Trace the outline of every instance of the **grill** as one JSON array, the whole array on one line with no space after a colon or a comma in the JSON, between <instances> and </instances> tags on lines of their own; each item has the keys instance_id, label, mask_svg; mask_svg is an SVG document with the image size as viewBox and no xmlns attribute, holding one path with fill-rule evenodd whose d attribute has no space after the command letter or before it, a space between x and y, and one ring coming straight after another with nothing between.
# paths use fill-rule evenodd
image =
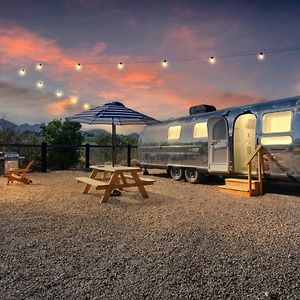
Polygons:
<instances>
[{"instance_id":1,"label":"grill","mask_svg":"<svg viewBox=\"0 0 300 300\"><path fill-rule=\"evenodd\" d=\"M17 159L19 158L19 154L15 152L0 152L0 159Z\"/></svg>"},{"instance_id":2,"label":"grill","mask_svg":"<svg viewBox=\"0 0 300 300\"><path fill-rule=\"evenodd\" d=\"M14 168L18 168L18 163L21 158L18 153L14 152L0 152L0 175L8 175L10 169Z\"/></svg>"}]
</instances>

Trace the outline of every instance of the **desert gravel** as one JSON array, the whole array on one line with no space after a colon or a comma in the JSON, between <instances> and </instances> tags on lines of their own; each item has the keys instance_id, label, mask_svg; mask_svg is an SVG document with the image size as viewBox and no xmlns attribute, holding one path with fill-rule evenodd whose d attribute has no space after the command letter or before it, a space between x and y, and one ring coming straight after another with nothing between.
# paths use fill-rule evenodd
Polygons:
<instances>
[{"instance_id":1,"label":"desert gravel","mask_svg":"<svg viewBox=\"0 0 300 300\"><path fill-rule=\"evenodd\" d=\"M0 299L300 299L300 207L299 186L275 183L267 187L267 192L264 196L252 198L237 197L219 193L216 182L209 185L192 185L186 182L176 182L154 171L155 185L146 187L151 198L143 199L134 188L127 189L120 197L112 197L107 204L99 204L100 192L94 190L88 195L81 195L82 185L75 184L75 177L89 175L81 171L63 171L59 172L29 174L34 182L30 187L17 183L7 186L5 177L0 177Z\"/></svg>"}]
</instances>

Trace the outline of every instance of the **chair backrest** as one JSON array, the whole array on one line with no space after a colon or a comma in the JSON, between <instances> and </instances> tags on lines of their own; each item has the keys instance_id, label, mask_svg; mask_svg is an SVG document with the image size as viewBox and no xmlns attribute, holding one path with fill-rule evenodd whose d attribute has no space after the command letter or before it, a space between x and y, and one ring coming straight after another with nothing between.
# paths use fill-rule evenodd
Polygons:
<instances>
[{"instance_id":1,"label":"chair backrest","mask_svg":"<svg viewBox=\"0 0 300 300\"><path fill-rule=\"evenodd\" d=\"M34 162L33 160L31 161L30 161L24 170L24 173L30 172L29 171Z\"/></svg>"}]
</instances>

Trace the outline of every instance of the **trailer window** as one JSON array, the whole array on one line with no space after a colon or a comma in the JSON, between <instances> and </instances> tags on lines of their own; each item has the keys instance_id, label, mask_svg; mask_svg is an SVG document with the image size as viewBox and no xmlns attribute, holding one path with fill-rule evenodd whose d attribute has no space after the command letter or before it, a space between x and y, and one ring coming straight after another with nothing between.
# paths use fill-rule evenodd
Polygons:
<instances>
[{"instance_id":1,"label":"trailer window","mask_svg":"<svg viewBox=\"0 0 300 300\"><path fill-rule=\"evenodd\" d=\"M278 112L265 114L263 117L262 128L263 133L270 133L285 132L289 132L291 129L292 111L285 111L283 112Z\"/></svg>"},{"instance_id":2,"label":"trailer window","mask_svg":"<svg viewBox=\"0 0 300 300\"><path fill-rule=\"evenodd\" d=\"M207 122L199 122L201 123L196 123L194 126L193 137L196 138L204 138L208 137L207 124Z\"/></svg>"},{"instance_id":3,"label":"trailer window","mask_svg":"<svg viewBox=\"0 0 300 300\"><path fill-rule=\"evenodd\" d=\"M261 144L266 146L267 145L288 145L292 144L292 140L291 136L275 136L271 137L262 137L261 140Z\"/></svg>"},{"instance_id":4,"label":"trailer window","mask_svg":"<svg viewBox=\"0 0 300 300\"><path fill-rule=\"evenodd\" d=\"M176 140L180 138L181 128L181 126L171 126L173 127L169 127L168 132L168 140Z\"/></svg>"}]
</instances>

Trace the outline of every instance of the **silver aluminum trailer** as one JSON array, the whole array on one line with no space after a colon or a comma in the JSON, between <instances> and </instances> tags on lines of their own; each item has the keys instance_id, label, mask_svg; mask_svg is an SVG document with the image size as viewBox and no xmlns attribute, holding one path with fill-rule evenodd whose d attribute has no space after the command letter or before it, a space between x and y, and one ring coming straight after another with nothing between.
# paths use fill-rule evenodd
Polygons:
<instances>
[{"instance_id":1,"label":"silver aluminum trailer","mask_svg":"<svg viewBox=\"0 0 300 300\"><path fill-rule=\"evenodd\" d=\"M260 144L270 153L277 162L265 159L265 176L273 178L300 179L300 96L289 98L206 112L197 113L197 107L191 108L188 116L164 121L158 124L146 126L139 139L138 153L141 167L146 170L152 168L162 168L167 170L173 179L178 180L185 178L192 183L199 182L203 175L214 174L229 176L247 176L247 169L246 162Z\"/></svg>"}]
</instances>

